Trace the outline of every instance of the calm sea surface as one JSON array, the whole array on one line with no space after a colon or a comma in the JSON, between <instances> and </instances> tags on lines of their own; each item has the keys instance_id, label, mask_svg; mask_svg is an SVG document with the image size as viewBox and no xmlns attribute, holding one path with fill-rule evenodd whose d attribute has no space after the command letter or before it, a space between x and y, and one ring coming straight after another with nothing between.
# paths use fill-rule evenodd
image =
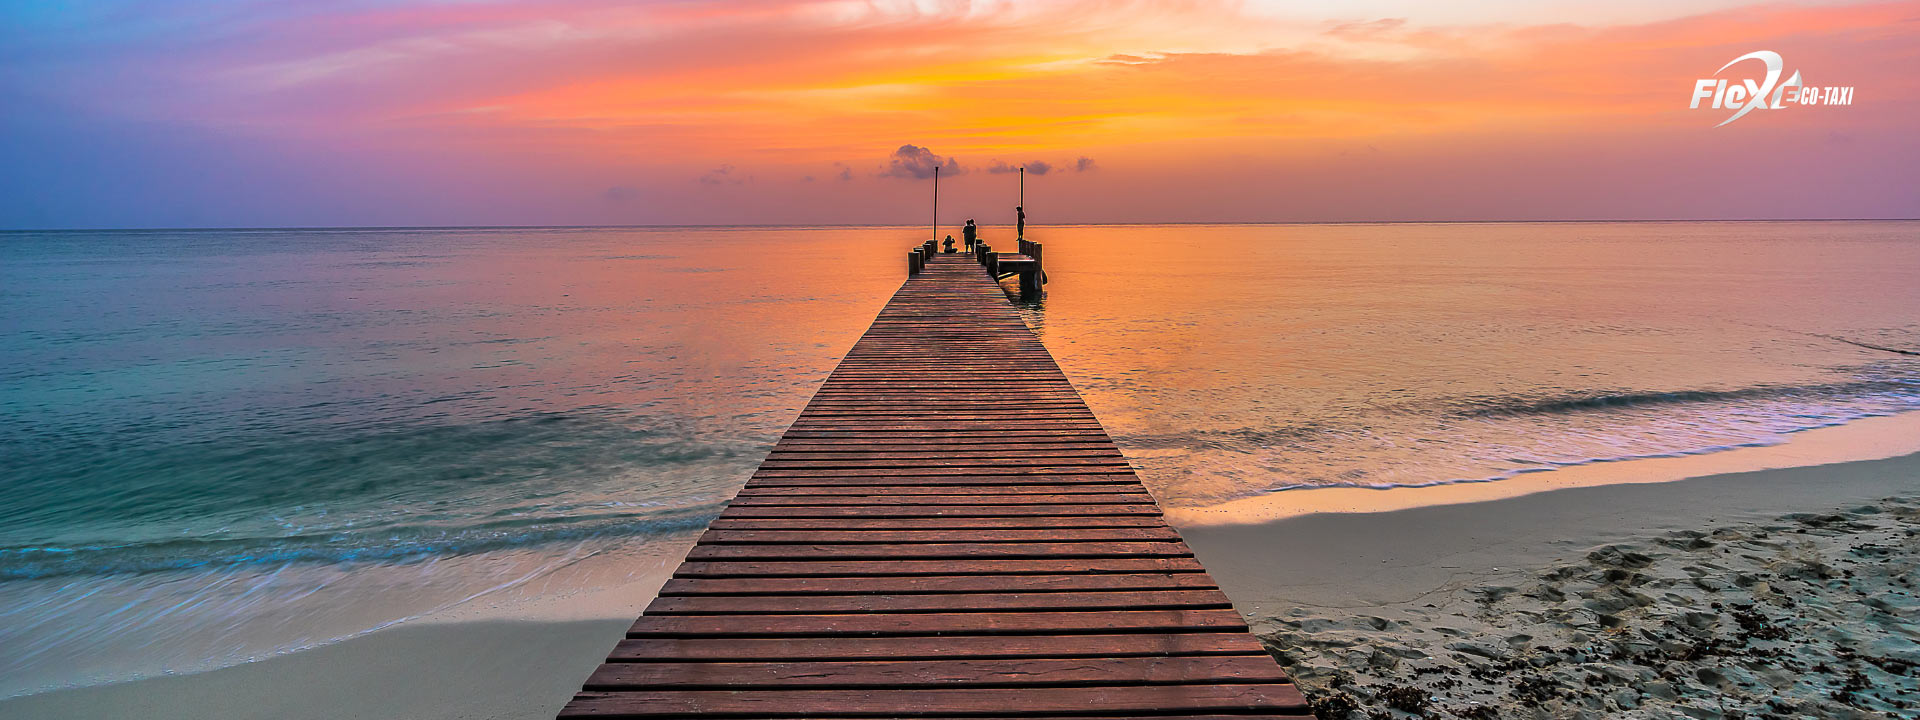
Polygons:
<instances>
[{"instance_id":1,"label":"calm sea surface","mask_svg":"<svg viewBox=\"0 0 1920 720\"><path fill-rule=\"evenodd\" d=\"M402 621L591 590L649 570L718 511L903 278L905 251L922 231L903 228L509 229L0 233L0 696L164 672L204 669L352 636ZM1025 316L1166 504L1190 507L1300 486L1408 486L1492 480L1525 484L1529 472L1576 464L1777 443L1795 431L1920 407L1920 222L1056 227L1033 231L1048 247L1049 297Z\"/></svg>"}]
</instances>

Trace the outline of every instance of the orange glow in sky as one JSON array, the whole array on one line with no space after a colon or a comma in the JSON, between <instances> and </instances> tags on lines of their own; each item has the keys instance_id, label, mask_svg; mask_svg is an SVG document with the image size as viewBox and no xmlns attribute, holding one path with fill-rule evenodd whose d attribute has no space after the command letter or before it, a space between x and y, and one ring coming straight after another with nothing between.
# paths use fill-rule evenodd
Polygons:
<instances>
[{"instance_id":1,"label":"orange glow in sky","mask_svg":"<svg viewBox=\"0 0 1920 720\"><path fill-rule=\"evenodd\" d=\"M956 213L1000 212L1011 180L1001 169L1027 164L1045 218L1082 222L1915 216L1920 3L1750 5L1728 2L1629 3L1598 12L1573 3L1485 3L1464 7L1374 0L1332 10L1294 3L915 3L766 0L705 3L481 2L240 3L198 0L177 5L12 11L4 89L17 154L55 169L0 202L0 224L19 226L114 224L327 224L913 222L925 203L909 144L946 162ZM1686 107L1693 84L1739 54L1773 49L1810 84L1858 87L1856 105L1757 113L1719 129L1720 113ZM279 185L291 199L234 186ZM112 185L117 207L94 194Z\"/></svg>"}]
</instances>

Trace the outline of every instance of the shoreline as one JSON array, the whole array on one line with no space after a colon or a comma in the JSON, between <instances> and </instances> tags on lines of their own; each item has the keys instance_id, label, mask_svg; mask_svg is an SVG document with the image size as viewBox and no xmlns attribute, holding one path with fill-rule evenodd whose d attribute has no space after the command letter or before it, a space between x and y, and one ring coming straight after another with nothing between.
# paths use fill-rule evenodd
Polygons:
<instances>
[{"instance_id":1,"label":"shoreline","mask_svg":"<svg viewBox=\"0 0 1920 720\"><path fill-rule=\"evenodd\" d=\"M1167 521L1181 528L1257 524L1316 514L1376 513L1436 506L1495 501L1560 490L1617 485L1673 482L1718 475L1885 459L1920 452L1920 411L1868 417L1837 425L1815 428L1788 434L1784 442L1692 454L1599 461L1525 473L1497 480L1457 482L1417 487L1371 488L1336 487L1291 489L1194 508L1168 508Z\"/></svg>"},{"instance_id":2,"label":"shoreline","mask_svg":"<svg viewBox=\"0 0 1920 720\"><path fill-rule=\"evenodd\" d=\"M1605 545L1655 533L1695 530L1718 523L1762 520L1785 513L1815 512L1902 495L1920 496L1920 454L1894 454L1891 439L1920 425L1920 412L1835 427L1807 431L1780 445L1703 455L1583 466L1510 481L1380 491L1367 489L1288 491L1256 499L1271 514L1276 499L1351 495L1336 502L1318 502L1269 518L1241 510L1231 513L1169 510L1195 551L1255 630L1272 642L1295 626L1351 634L1341 623L1398 612L1470 588L1517 583L1541 568ZM529 603L482 603L321 646L208 671L52 690L0 700L0 716L63 718L186 718L302 717L547 718L573 693L666 579L675 553L663 547L657 567L616 586L564 591ZM1842 452L1864 452L1895 457L1810 463ZM1665 473L1743 466L1751 469L1669 479ZM1308 688L1317 680L1311 673L1295 673ZM1504 492L1484 498L1455 490ZM1606 473L1576 473L1591 466Z\"/></svg>"},{"instance_id":3,"label":"shoreline","mask_svg":"<svg viewBox=\"0 0 1920 720\"><path fill-rule=\"evenodd\" d=\"M584 576L561 576L584 584L531 600L498 602L486 597L442 612L336 640L201 671L159 674L0 698L0 717L66 718L219 719L238 720L261 717L330 719L343 717L475 719L551 718L601 663L634 620L656 596L695 539L691 535L661 544L618 568L598 568Z\"/></svg>"},{"instance_id":4,"label":"shoreline","mask_svg":"<svg viewBox=\"0 0 1920 720\"><path fill-rule=\"evenodd\" d=\"M44 684L22 693L0 696L0 717L5 717L12 701L72 693L128 687L149 687L148 683L226 674L251 676L260 671L251 668L299 665L296 659L333 656L341 646L364 647L374 638L388 639L396 632L441 627L494 629L534 625L555 627L559 637L568 637L570 627L582 624L613 627L603 637L614 638L653 600L694 541L696 533L684 533L678 538L655 538L615 553L593 553L575 562L566 563L522 585L503 586L502 592L481 592L457 604L342 635L264 651L253 655L210 658L200 666L151 668L129 671L72 675L65 685ZM352 602L377 608L386 598L376 594ZM603 657L607 647L574 654ZM513 655L512 644L501 643L501 654ZM403 675L410 665L401 665L392 670ZM475 642L499 633L486 631ZM578 645L578 638L566 641Z\"/></svg>"}]
</instances>

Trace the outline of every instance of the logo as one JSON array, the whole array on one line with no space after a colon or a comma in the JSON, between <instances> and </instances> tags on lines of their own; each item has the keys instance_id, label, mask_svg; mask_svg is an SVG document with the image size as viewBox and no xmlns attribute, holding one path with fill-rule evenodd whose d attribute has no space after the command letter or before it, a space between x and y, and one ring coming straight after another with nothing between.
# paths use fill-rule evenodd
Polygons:
<instances>
[{"instance_id":1,"label":"logo","mask_svg":"<svg viewBox=\"0 0 1920 720\"><path fill-rule=\"evenodd\" d=\"M1715 73L1716 77L1699 79L1695 83L1689 109L1699 109L1703 100L1711 100L1710 108L1732 110L1732 114L1713 127L1720 127L1737 120L1755 110L1779 110L1791 105L1810 106L1842 106L1851 104L1854 88L1835 86L1826 87L1806 86L1799 71L1795 71L1783 82L1779 81L1784 68L1783 58L1777 52L1762 50L1742 55L1727 63ZM1747 60L1759 61L1766 68L1763 78L1743 77L1736 82L1717 76Z\"/></svg>"}]
</instances>

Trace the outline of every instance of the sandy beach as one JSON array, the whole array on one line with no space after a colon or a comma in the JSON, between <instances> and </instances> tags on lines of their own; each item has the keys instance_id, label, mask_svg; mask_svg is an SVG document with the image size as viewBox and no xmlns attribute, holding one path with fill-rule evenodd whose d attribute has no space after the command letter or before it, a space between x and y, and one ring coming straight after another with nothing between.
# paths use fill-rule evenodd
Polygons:
<instances>
[{"instance_id":1,"label":"sandy beach","mask_svg":"<svg viewBox=\"0 0 1920 720\"><path fill-rule=\"evenodd\" d=\"M550 718L603 659L666 580L672 563L648 557L627 581L585 592L559 592L541 602L503 606L481 603L338 642L206 672L166 675L125 682L60 690L0 700L0 718L202 718L239 720L245 718ZM692 537L665 551L677 562Z\"/></svg>"},{"instance_id":2,"label":"sandy beach","mask_svg":"<svg viewBox=\"0 0 1920 720\"><path fill-rule=\"evenodd\" d=\"M1910 716L1920 653L1920 621L1909 578L1920 553L1920 454L1882 459L1720 474L1668 482L1579 486L1497 499L1367 512L1321 512L1256 523L1188 525L1184 535L1254 628L1328 717L1440 717L1804 717L1869 718ZM474 619L414 623L319 648L205 673L51 692L0 702L0 718L549 718L600 660L658 584L649 581L523 614L536 620L503 621L494 613L472 613ZM1841 428L1783 445L1813 457L1873 437L1884 449L1907 420L1892 418L1851 432ZM1785 450L1764 448L1691 459L1700 467L1767 461Z\"/></svg>"},{"instance_id":3,"label":"sandy beach","mask_svg":"<svg viewBox=\"0 0 1920 720\"><path fill-rule=\"evenodd\" d=\"M596 621L548 622L478 622L412 624L319 648L200 674L159 677L124 683L39 694L0 702L0 718L397 718L550 718L611 648L631 619L605 619Z\"/></svg>"},{"instance_id":4,"label":"sandy beach","mask_svg":"<svg viewBox=\"0 0 1920 720\"><path fill-rule=\"evenodd\" d=\"M1920 617L1910 578L1920 555L1920 454L1888 459L1715 475L1672 482L1579 487L1498 500L1370 513L1323 513L1258 524L1186 528L1184 535L1264 641L1327 717L1576 718L1911 717L1920 685Z\"/></svg>"}]
</instances>

